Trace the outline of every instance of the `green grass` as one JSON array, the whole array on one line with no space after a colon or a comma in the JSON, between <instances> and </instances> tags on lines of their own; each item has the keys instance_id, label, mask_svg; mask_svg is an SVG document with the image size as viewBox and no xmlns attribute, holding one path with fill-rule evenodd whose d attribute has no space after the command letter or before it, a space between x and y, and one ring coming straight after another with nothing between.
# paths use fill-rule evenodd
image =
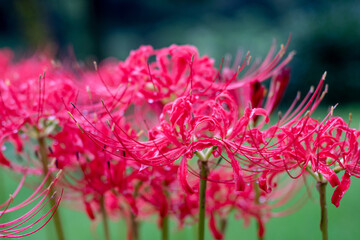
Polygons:
<instances>
[{"instance_id":1,"label":"green grass","mask_svg":"<svg viewBox=\"0 0 360 240\"><path fill-rule=\"evenodd\" d=\"M266 239L321 239L321 234L319 226L320 220L320 208L318 202L318 194L313 186L312 198L308 200L304 207L295 213L285 217L270 219L266 225ZM341 201L339 208L337 208L330 203L331 196L334 190L329 184L327 188L327 195L329 215L329 233L330 239L357 239L360 234L360 215L358 214L360 210L360 180L352 176L352 183L350 188ZM102 229L102 225L100 221L91 222L84 213L77 210L80 206L74 206L64 199L61 204L61 215L64 226L66 239L70 240L89 239L104 239ZM229 222L226 234L226 239L230 240L237 239L256 240L256 225L253 220L250 226L245 229L243 220L234 220L234 216L229 216ZM1 168L0 173L0 203L5 201L8 196L15 188L19 179ZM140 239L160 239L160 232L157 227L157 219L153 218L150 221L141 223ZM176 226L175 222L171 222L170 240L191 239L195 239L195 228L187 226L180 230ZM359 105L340 106L336 110L334 115L341 115L346 119L349 112L353 112L353 120L352 127L358 127L360 120L360 109ZM111 231L112 239L126 239L126 226L124 221L117 222L111 221L110 227ZM48 225L37 233L25 238L37 240L48 239L55 239L55 230L51 221ZM26 189L17 198L22 199L31 194L31 190ZM8 214L0 220L0 223L15 217L15 214ZM316 113L319 118L326 116L326 107ZM206 232L206 239L212 239L208 229ZM312 178L307 180L311 182Z\"/></svg>"}]
</instances>

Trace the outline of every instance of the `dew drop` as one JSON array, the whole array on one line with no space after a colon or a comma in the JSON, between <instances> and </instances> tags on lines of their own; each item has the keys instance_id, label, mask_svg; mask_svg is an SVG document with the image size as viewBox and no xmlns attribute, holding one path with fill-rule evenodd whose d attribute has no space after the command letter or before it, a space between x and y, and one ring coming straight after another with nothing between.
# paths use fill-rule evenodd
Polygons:
<instances>
[{"instance_id":1,"label":"dew drop","mask_svg":"<svg viewBox=\"0 0 360 240\"><path fill-rule=\"evenodd\" d=\"M152 104L153 102L154 104L154 100L152 99L148 99L148 103Z\"/></svg>"},{"instance_id":2,"label":"dew drop","mask_svg":"<svg viewBox=\"0 0 360 240\"><path fill-rule=\"evenodd\" d=\"M140 172L147 168L149 166L142 164L141 165L141 166L139 170L139 172Z\"/></svg>"}]
</instances>

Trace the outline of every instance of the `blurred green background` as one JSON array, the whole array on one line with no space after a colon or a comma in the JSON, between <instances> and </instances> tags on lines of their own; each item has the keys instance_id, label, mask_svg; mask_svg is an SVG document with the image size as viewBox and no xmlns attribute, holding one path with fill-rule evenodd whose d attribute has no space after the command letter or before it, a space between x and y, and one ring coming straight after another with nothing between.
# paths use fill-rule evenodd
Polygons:
<instances>
[{"instance_id":1,"label":"blurred green background","mask_svg":"<svg viewBox=\"0 0 360 240\"><path fill-rule=\"evenodd\" d=\"M289 50L294 50L298 53L290 65L292 69L291 81L282 106L288 106L295 96L298 90L307 91L311 85L316 85L324 71L328 71L327 80L329 92L317 114L323 117L326 113L326 106L340 103L335 113L347 118L348 111L354 115L353 126L358 128L360 117L359 101L360 83L360 1L352 0L344 1L319 0L321 1L299 0L290 1L282 0L181 0L140 0L136 1L112 0L24 0L9 1L0 0L0 47L11 47L15 52L17 57L27 56L39 49L49 46L57 48L57 57L65 58L74 54L78 60L86 62L99 61L108 57L126 58L130 50L145 44L150 44L157 48L165 47L171 44L192 44L198 47L200 53L209 55L215 59L218 66L221 58L227 54L235 56L238 50L249 51L253 57L264 57L275 38L278 43L285 43L290 33L293 35ZM319 222L319 208L317 202L317 193L313 192L313 198L300 211L287 217L271 219L267 225L267 239L320 239ZM331 239L357 239L360 234L359 222L360 181L354 178L351 188L346 194L338 209L329 205L329 230ZM74 207L63 201L62 213L68 239L87 239L95 234L91 231L90 222L84 214L74 211ZM254 224L244 230L242 221L230 221L226 239L256 239L256 232ZM0 169L0 192L1 203L16 186L17 178ZM160 239L155 219L149 223L143 224L141 228L142 239ZM125 239L125 223L112 223L111 230L116 239ZM54 228L50 223L45 229L26 239L50 239ZM194 229L186 228L170 239L193 239ZM97 229L95 239L102 239L101 226L93 224ZM328 186L328 201L333 191ZM9 214L5 219L11 219L13 215ZM21 194L30 194L30 190Z\"/></svg>"},{"instance_id":2,"label":"blurred green background","mask_svg":"<svg viewBox=\"0 0 360 240\"><path fill-rule=\"evenodd\" d=\"M198 47L201 54L207 54L214 58L218 66L222 57L228 54L235 56L238 50L250 51L253 57L264 57L274 38L280 43L285 43L292 32L292 39L289 50L295 50L297 54L291 64L292 76L289 89L285 97L286 102L292 100L298 90L307 91L310 85L316 85L324 71L328 71L327 81L330 86L330 92L324 101L329 104L359 101L358 93L360 89L360 0L321 0L317 1L305 0L154 0L26 0L7 1L2 0L0 4L0 47L8 46L16 50L19 56L48 45L57 47L59 57L70 56L73 51L79 60L100 60L108 57L125 58L131 49L137 48L143 44L152 44L156 49L174 44L192 44Z\"/></svg>"}]
</instances>

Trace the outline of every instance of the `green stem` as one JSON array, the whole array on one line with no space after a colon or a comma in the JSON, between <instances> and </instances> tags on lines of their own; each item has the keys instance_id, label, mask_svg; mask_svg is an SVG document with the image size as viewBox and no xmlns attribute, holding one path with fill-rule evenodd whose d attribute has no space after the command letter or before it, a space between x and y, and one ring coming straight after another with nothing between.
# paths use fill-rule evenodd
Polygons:
<instances>
[{"instance_id":1,"label":"green stem","mask_svg":"<svg viewBox=\"0 0 360 240\"><path fill-rule=\"evenodd\" d=\"M168 214L162 218L162 240L168 240L169 238L169 214ZM167 205L171 204L169 202L169 192L167 188L164 192L167 204ZM167 186L165 182L163 183L166 187Z\"/></svg>"},{"instance_id":2,"label":"green stem","mask_svg":"<svg viewBox=\"0 0 360 240\"><path fill-rule=\"evenodd\" d=\"M261 194L259 186L257 183L254 183L255 197L255 203L258 205L260 205L260 200ZM257 230L259 233L260 227L261 227L259 222L257 222ZM258 240L264 240L264 237L260 236L259 235L260 234L257 234L258 236Z\"/></svg>"},{"instance_id":3,"label":"green stem","mask_svg":"<svg viewBox=\"0 0 360 240\"><path fill-rule=\"evenodd\" d=\"M109 228L108 219L105 207L104 196L101 196L100 201L101 212L103 220L103 226L105 238L105 240L110 240L110 235Z\"/></svg>"},{"instance_id":4,"label":"green stem","mask_svg":"<svg viewBox=\"0 0 360 240\"><path fill-rule=\"evenodd\" d=\"M166 216L162 219L162 240L168 240L169 238L169 219L168 215Z\"/></svg>"},{"instance_id":5,"label":"green stem","mask_svg":"<svg viewBox=\"0 0 360 240\"><path fill-rule=\"evenodd\" d=\"M6 186L4 181L4 177L3 177L5 173L4 173L2 169L0 167L0 189L4 190L5 188L7 191ZM7 201L9 196L7 195L2 194L5 192L3 190L2 193L0 195L0 203L2 203L6 201Z\"/></svg>"},{"instance_id":6,"label":"green stem","mask_svg":"<svg viewBox=\"0 0 360 240\"><path fill-rule=\"evenodd\" d=\"M311 167L307 166L306 169L306 170L316 181L320 181L320 179L322 176L321 175L317 175L312 171Z\"/></svg>"},{"instance_id":7,"label":"green stem","mask_svg":"<svg viewBox=\"0 0 360 240\"><path fill-rule=\"evenodd\" d=\"M322 234L322 239L324 240L328 240L328 217L326 199L326 190L327 182L325 181L319 181L316 186L320 196L320 202L321 214L320 227Z\"/></svg>"},{"instance_id":8,"label":"green stem","mask_svg":"<svg viewBox=\"0 0 360 240\"><path fill-rule=\"evenodd\" d=\"M130 217L130 221L131 227L130 225L131 230L131 234L132 240L139 240L139 223L136 218L136 215L131 212Z\"/></svg>"},{"instance_id":9,"label":"green stem","mask_svg":"<svg viewBox=\"0 0 360 240\"><path fill-rule=\"evenodd\" d=\"M38 138L39 148L44 176L48 175L49 170L48 165L49 164L47 148L46 142L44 137L40 137ZM57 209L54 214L52 218L55 225L56 232L58 237L58 240L64 240L65 238L62 223L61 221L59 209ZM52 187L49 191L50 200L49 200L51 208L52 208L56 205L56 201L55 198L50 197L54 195L54 191ZM50 173L48 178L46 182L49 187L53 181L53 177Z\"/></svg>"},{"instance_id":10,"label":"green stem","mask_svg":"<svg viewBox=\"0 0 360 240\"><path fill-rule=\"evenodd\" d=\"M130 223L129 229L131 237L132 240L138 240L140 239L139 234L139 226L140 224L138 220L137 221L137 216L132 212L131 207L132 206L129 206L130 216ZM134 195L134 199L137 199L139 190L143 183L143 182L139 181L135 186Z\"/></svg>"},{"instance_id":11,"label":"green stem","mask_svg":"<svg viewBox=\"0 0 360 240\"><path fill-rule=\"evenodd\" d=\"M200 182L199 201L199 214L198 233L198 240L204 240L205 238L205 231L204 233L205 225L205 219L206 195L207 179L209 172L208 165L207 161L199 160L200 172Z\"/></svg>"}]
</instances>

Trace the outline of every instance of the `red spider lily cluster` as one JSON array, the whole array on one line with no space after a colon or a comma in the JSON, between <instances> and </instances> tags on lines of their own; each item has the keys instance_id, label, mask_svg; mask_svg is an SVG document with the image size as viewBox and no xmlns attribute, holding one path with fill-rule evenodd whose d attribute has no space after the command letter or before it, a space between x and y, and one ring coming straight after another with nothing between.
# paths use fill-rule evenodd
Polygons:
<instances>
[{"instance_id":1,"label":"red spider lily cluster","mask_svg":"<svg viewBox=\"0 0 360 240\"><path fill-rule=\"evenodd\" d=\"M217 69L212 58L200 55L195 47L173 45L167 48L156 50L149 46L143 46L131 52L125 61L105 61L90 70L75 64L60 63L40 54L16 62L12 61L12 53L7 50L0 51L0 147L13 144L22 161L16 161L0 151L0 165L13 171L42 176L53 187L63 189L65 202L81 206L91 220L100 220L104 223L106 239L110 239L106 219L125 219L128 231L128 239L139 239L139 222L155 215L166 239L169 218L176 220L180 226L203 222L203 215L208 218L209 228L215 239L223 239L229 214L235 213L235 217L244 219L247 224L252 217L258 222L258 234L261 239L265 233L265 222L272 217L281 216L299 208L304 201L304 197L282 213L273 210L290 202L302 186L304 178L313 177L319 183L336 187L331 200L337 206L350 185L350 176L360 177L360 152L358 144L359 131L351 128L342 118L333 116L332 110L321 120L313 119L312 115L327 91L324 74L316 88L312 88L302 100L298 95L287 111L274 121L270 121L270 116L278 106L290 79L290 71L287 66L293 56L293 52L285 56L287 44L277 52L274 44L265 59L251 64L249 53L238 57L231 68L229 60L223 61ZM0 233L12 236L28 229L9 223L0 224ZM31 197L43 196L37 208L55 194L53 190L43 188L44 181ZM52 201L50 209L56 209L59 201ZM56 214L58 231L62 229L59 218ZM6 206L1 215L9 211L7 201L2 207ZM13 209L21 208L31 200L27 200ZM20 219L35 217L31 212ZM54 177L58 171L62 171L62 178ZM337 174L343 171L344 175L340 181Z\"/></svg>"}]
</instances>

